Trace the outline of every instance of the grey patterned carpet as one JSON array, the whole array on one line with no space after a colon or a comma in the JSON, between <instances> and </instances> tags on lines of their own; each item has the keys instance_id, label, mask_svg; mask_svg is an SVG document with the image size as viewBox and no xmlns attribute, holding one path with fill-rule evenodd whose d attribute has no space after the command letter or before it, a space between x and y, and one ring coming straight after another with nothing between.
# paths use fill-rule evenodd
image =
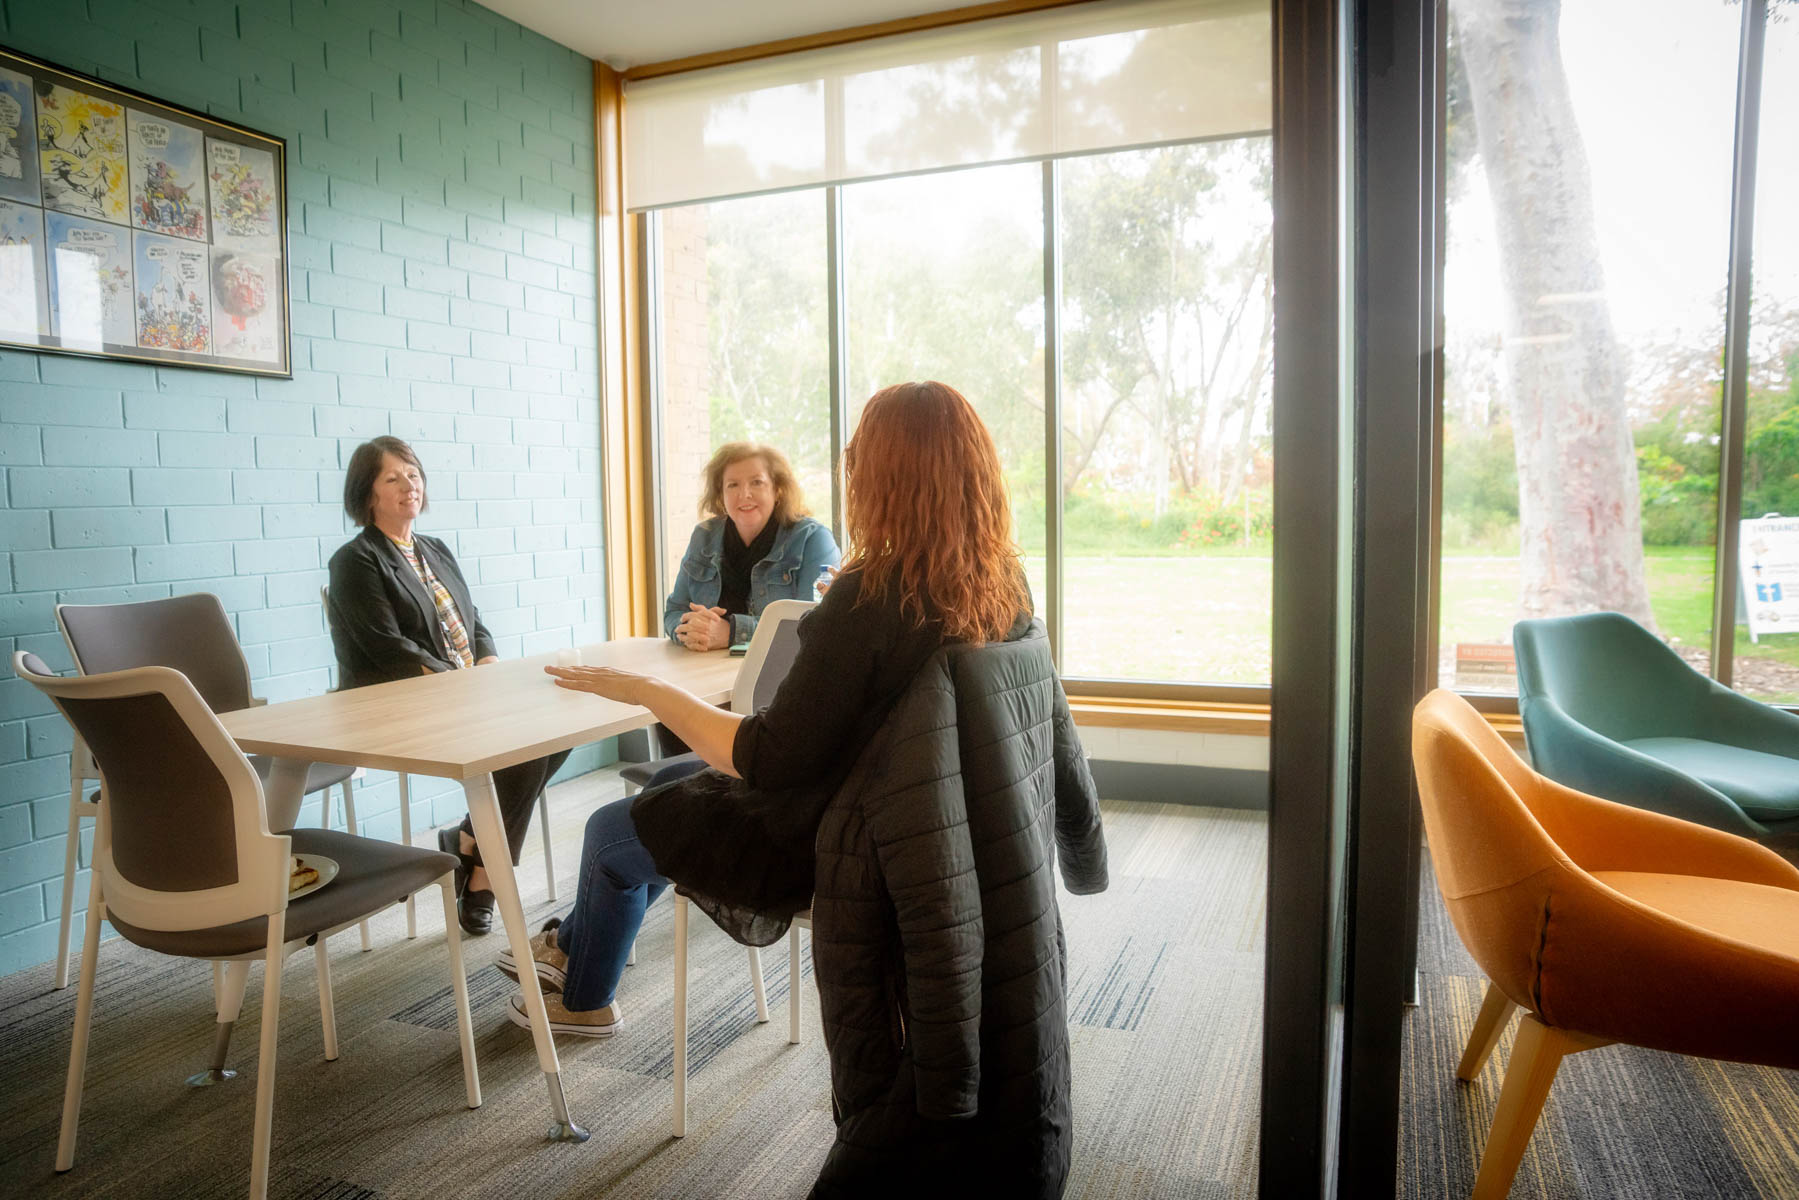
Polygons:
<instances>
[{"instance_id":1,"label":"grey patterned carpet","mask_svg":"<svg viewBox=\"0 0 1799 1200\"><path fill-rule=\"evenodd\" d=\"M809 978L804 1043L787 1045L787 956L779 946L764 954L772 1021L758 1026L742 949L698 919L690 952L691 1036L688 1137L670 1138L672 917L666 900L651 911L619 996L627 1026L615 1040L559 1044L569 1100L594 1139L582 1147L545 1144L548 1104L527 1035L504 1018L510 984L492 966L499 938L465 940L485 1104L472 1112L464 1104L439 905L420 903L418 940L407 941L398 909L374 921L374 952L361 954L353 932L331 941L341 1058L324 1062L311 955L294 955L284 975L270 1192L287 1200L435 1197L804 1197L832 1138L826 1062ZM1070 951L1077 1143L1070 1197L1245 1196L1254 1193L1265 823L1260 815L1185 806L1107 805L1114 887L1099 898L1061 897ZM77 1166L64 1177L51 1172L76 989L50 991L48 966L0 980L0 1195L235 1198L245 1192L254 1097L261 968L255 967L232 1058L241 1076L229 1086L189 1090L180 1081L205 1063L212 1031L209 970L111 942L102 945ZM554 789L551 818L569 868L586 814L620 789L608 770ZM533 921L551 913L532 836L519 875Z\"/></svg>"},{"instance_id":2,"label":"grey patterned carpet","mask_svg":"<svg viewBox=\"0 0 1799 1200\"><path fill-rule=\"evenodd\" d=\"M757 1025L742 949L697 919L691 954L689 1136L670 1138L672 918L666 901L652 909L620 993L627 1028L611 1042L562 1041L560 1049L570 1101L595 1138L580 1148L544 1143L548 1104L527 1036L504 1019L508 982L491 966L500 939L465 940L485 1105L471 1113L463 1099L439 907L421 904L418 940L407 941L398 909L374 922L374 952L360 954L354 934L332 940L341 1059L324 1062L310 954L290 959L284 978L271 1194L287 1200L501 1197L803 1197L831 1140L827 1068L809 979L804 1043L786 1044L787 963L779 947L764 956L773 1021ZM1247 1197L1255 1194L1266 822L1260 814L1209 808L1109 803L1105 808L1114 884L1102 897L1061 897L1070 953L1076 1144L1070 1198ZM0 980L0 1196L237 1197L245 1193L254 1092L261 968L256 968L232 1055L241 1077L229 1086L190 1091L179 1082L204 1063L213 1029L207 969L161 958L114 941L102 947L77 1168L65 1177L51 1173L75 991L50 991L48 966ZM1799 1197L1799 1075L1608 1047L1568 1059L1518 1177L1514 1198ZM1408 1014L1398 1193L1419 1200L1468 1195L1496 1100L1509 1040L1475 1085L1457 1085L1452 1072L1482 994L1478 975L1425 879L1422 1006ZM559 847L577 846L586 813L621 790L608 770L557 787L551 812ZM551 913L532 836L519 874L533 920Z\"/></svg>"}]
</instances>

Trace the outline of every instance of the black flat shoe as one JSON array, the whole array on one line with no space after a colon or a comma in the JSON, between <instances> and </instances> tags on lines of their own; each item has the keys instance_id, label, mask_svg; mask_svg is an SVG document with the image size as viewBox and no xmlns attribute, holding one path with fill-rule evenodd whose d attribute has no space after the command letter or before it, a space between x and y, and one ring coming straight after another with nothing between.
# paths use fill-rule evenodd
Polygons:
<instances>
[{"instance_id":1,"label":"black flat shoe","mask_svg":"<svg viewBox=\"0 0 1799 1200\"><path fill-rule=\"evenodd\" d=\"M458 901L458 919L462 928L471 935L482 936L492 931L494 918L495 894L490 890L484 891L464 890Z\"/></svg>"},{"instance_id":2,"label":"black flat shoe","mask_svg":"<svg viewBox=\"0 0 1799 1200\"><path fill-rule=\"evenodd\" d=\"M440 851L455 856L458 860L458 865L454 873L454 892L459 899L464 892L474 865L473 855L463 855L460 850L461 827L454 827L438 830L437 837Z\"/></svg>"}]
</instances>

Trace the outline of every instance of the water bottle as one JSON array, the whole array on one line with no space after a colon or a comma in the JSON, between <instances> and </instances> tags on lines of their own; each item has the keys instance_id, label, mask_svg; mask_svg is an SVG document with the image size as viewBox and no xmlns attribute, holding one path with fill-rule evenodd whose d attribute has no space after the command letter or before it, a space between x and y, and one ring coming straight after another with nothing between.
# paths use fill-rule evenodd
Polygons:
<instances>
[{"instance_id":1,"label":"water bottle","mask_svg":"<svg viewBox=\"0 0 1799 1200\"><path fill-rule=\"evenodd\" d=\"M815 601L822 601L826 593L830 588L834 580L833 570L828 565L821 568L818 576L813 586Z\"/></svg>"}]
</instances>

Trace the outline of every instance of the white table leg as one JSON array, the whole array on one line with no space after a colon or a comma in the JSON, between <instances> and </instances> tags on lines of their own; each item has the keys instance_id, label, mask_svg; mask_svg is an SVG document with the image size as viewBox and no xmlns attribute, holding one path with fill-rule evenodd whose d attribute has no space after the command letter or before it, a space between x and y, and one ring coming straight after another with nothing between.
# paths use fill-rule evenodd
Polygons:
<instances>
[{"instance_id":1,"label":"white table leg","mask_svg":"<svg viewBox=\"0 0 1799 1200\"><path fill-rule=\"evenodd\" d=\"M304 760L277 757L272 760L270 774L264 788L265 800L269 831L279 833L293 829L298 820L310 763Z\"/></svg>"},{"instance_id":2,"label":"white table leg","mask_svg":"<svg viewBox=\"0 0 1799 1200\"><path fill-rule=\"evenodd\" d=\"M399 798L399 815L401 830L401 844L410 847L412 843L409 778L408 774L402 772L397 775ZM409 894L404 901L406 921L406 937L414 940L417 936L417 925L415 896Z\"/></svg>"},{"instance_id":3,"label":"white table leg","mask_svg":"<svg viewBox=\"0 0 1799 1200\"><path fill-rule=\"evenodd\" d=\"M591 1134L571 1119L561 1083L559 1063L537 974L530 966L533 961L528 931L491 775L479 775L463 781L471 823L511 950L520 966L519 986L530 1021L540 1067L545 1075L555 1122L547 1133L550 1141L585 1142Z\"/></svg>"}]
</instances>

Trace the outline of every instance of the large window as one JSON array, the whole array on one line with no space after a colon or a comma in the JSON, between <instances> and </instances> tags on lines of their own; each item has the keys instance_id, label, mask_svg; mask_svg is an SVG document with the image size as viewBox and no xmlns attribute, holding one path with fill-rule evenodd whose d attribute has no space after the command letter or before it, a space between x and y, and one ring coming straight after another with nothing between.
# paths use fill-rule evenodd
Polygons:
<instances>
[{"instance_id":1,"label":"large window","mask_svg":"<svg viewBox=\"0 0 1799 1200\"><path fill-rule=\"evenodd\" d=\"M1242 0L1125 0L1055 9L636 82L626 86L626 204L645 213L654 256L655 418L664 582L688 539L700 467L713 445L738 435L768 438L793 453L817 513L833 507L831 468L872 392L902 380L938 378L965 393L993 433L1009 478L1015 528L1033 595L1069 676L1141 684L1267 685L1270 664L1271 46L1267 7Z\"/></svg>"},{"instance_id":2,"label":"large window","mask_svg":"<svg viewBox=\"0 0 1799 1200\"><path fill-rule=\"evenodd\" d=\"M663 592L667 592L693 530L702 489L702 471L714 448L726 442L748 440L772 445L789 456L812 513L829 525L832 500L824 206L817 192L774 195L676 208L660 214L658 412Z\"/></svg>"},{"instance_id":3,"label":"large window","mask_svg":"<svg viewBox=\"0 0 1799 1200\"><path fill-rule=\"evenodd\" d=\"M1079 678L1265 685L1270 661L1270 143L1259 136L1033 163L971 168L662 210L654 219L658 252L659 430L665 584L690 535L701 467L716 444L744 436L773 442L791 454L816 513L832 505L827 211L841 204L845 439L871 393L895 381L936 378L967 394L994 436L1009 477L1016 533L1039 614L1060 616L1064 673ZM1062 354L1058 394L1047 394L1045 261L1060 261ZM1045 221L1045 187L1059 195L1060 222ZM1052 517L1060 523L1062 555L1048 554ZM1060 421L1061 462L1049 460L1053 421Z\"/></svg>"},{"instance_id":4,"label":"large window","mask_svg":"<svg viewBox=\"0 0 1799 1200\"><path fill-rule=\"evenodd\" d=\"M1767 26L1758 163L1752 310L1748 369L1742 517L1753 520L1773 515L1799 519L1799 224L1791 220L1791 198L1799 194L1799 22L1790 16ZM1738 626L1735 643L1735 685L1748 694L1770 701L1799 704L1799 633L1758 632L1752 643L1747 627ZM1765 538L1746 537L1740 551L1749 568L1743 575L1744 608L1762 601L1751 589L1759 586L1767 596L1778 586L1788 614L1794 593L1799 593L1799 573L1793 567L1799 534L1790 534L1783 554Z\"/></svg>"},{"instance_id":5,"label":"large window","mask_svg":"<svg viewBox=\"0 0 1799 1200\"><path fill-rule=\"evenodd\" d=\"M1271 626L1270 283L1270 143L1264 137L1079 158L1061 169L1063 293L1062 488L1064 670L1076 676L1255 684L1269 679Z\"/></svg>"},{"instance_id":6,"label":"large window","mask_svg":"<svg viewBox=\"0 0 1799 1200\"><path fill-rule=\"evenodd\" d=\"M1045 599L1044 544L1045 444L1042 171L1035 163L909 177L851 185L843 189L848 328L847 439L868 397L881 387L909 380L937 379L959 389L974 405L994 437L1008 477L1017 534L1027 551L1027 574L1040 612Z\"/></svg>"},{"instance_id":7,"label":"large window","mask_svg":"<svg viewBox=\"0 0 1799 1200\"><path fill-rule=\"evenodd\" d=\"M1562 4L1453 0L1451 14L1440 664L1443 682L1474 690L1512 691L1511 628L1516 619L1618 610L1651 627L1700 671L1710 666L1734 122L1741 9L1673 0L1566 0Z\"/></svg>"},{"instance_id":8,"label":"large window","mask_svg":"<svg viewBox=\"0 0 1799 1200\"><path fill-rule=\"evenodd\" d=\"M1266 685L1270 670L1272 153L1265 131L1266 82L1245 66L1266 54L1265 16L1221 4L1176 10L1108 8L1035 17L1029 41L947 32L907 54L854 50L646 92L652 124L688 150L648 156L645 202L711 185L795 190L660 209L660 434L665 557L679 555L705 453L728 437L766 437L792 453L818 512L831 506L831 465L873 390L901 379L941 378L968 394L994 433L1010 476L1017 536L1068 677L1135 684ZM1733 155L1748 16L1742 4L1656 0L1451 0L1449 36L1439 678L1465 691L1513 692L1512 627L1518 619L1617 609L1650 627L1690 664L1761 698L1799 702L1799 615L1770 615L1789 552L1769 530L1731 524L1742 554L1719 542L1720 518L1799 517L1799 236L1779 205L1799 184L1799 26L1768 23L1759 123L1749 353L1727 351L1733 200L1748 176ZM1197 91L1174 64L1203 52L1220 72ZM762 109L778 93L804 117L777 120ZM1740 457L1724 437L1729 413L1747 430ZM1719 513L1725 491L1741 496L1740 512ZM1735 628L1713 630L1734 599ZM784 136L803 127L804 155Z\"/></svg>"}]
</instances>

